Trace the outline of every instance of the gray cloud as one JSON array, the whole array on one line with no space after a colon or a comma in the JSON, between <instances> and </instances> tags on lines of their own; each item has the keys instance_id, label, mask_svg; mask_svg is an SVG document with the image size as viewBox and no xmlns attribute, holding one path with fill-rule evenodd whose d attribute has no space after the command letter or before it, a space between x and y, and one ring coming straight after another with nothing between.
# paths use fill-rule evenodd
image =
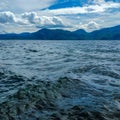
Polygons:
<instances>
[{"instance_id":1,"label":"gray cloud","mask_svg":"<svg viewBox=\"0 0 120 120\"><path fill-rule=\"evenodd\" d=\"M16 17L15 16L12 12L8 11L6 12L0 12L0 23L4 23L2 24L7 23L14 23L16 21Z\"/></svg>"},{"instance_id":2,"label":"gray cloud","mask_svg":"<svg viewBox=\"0 0 120 120\"><path fill-rule=\"evenodd\" d=\"M33 24L37 22L38 16L36 12L25 12L27 13L23 13L22 16L23 19L27 19L29 22Z\"/></svg>"},{"instance_id":3,"label":"gray cloud","mask_svg":"<svg viewBox=\"0 0 120 120\"><path fill-rule=\"evenodd\" d=\"M10 11L19 13L31 11L46 8L55 2L57 0L43 0L45 1L41 0L0 0L0 10L8 11L9 10Z\"/></svg>"}]
</instances>

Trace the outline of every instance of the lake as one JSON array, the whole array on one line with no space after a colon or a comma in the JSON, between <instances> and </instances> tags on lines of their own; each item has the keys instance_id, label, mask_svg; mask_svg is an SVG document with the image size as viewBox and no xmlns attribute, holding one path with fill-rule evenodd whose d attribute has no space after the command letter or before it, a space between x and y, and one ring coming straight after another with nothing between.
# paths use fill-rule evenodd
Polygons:
<instances>
[{"instance_id":1,"label":"lake","mask_svg":"<svg viewBox=\"0 0 120 120\"><path fill-rule=\"evenodd\" d=\"M29 109L25 108L19 108L20 113L15 112L14 115L11 112L10 115L16 120L20 119L24 120L35 120L40 118L44 120L57 118L59 115L62 120L74 120L74 118L85 119L90 120L89 118L94 119L107 120L114 119L119 120L120 106L120 41L113 41L115 40L107 41L49 41L20 41L10 40L2 41L1 39L0 44L0 110L4 111L1 115L0 113L1 120L9 118L8 114L5 112L7 108L4 107L4 104L12 109L17 109L9 106L9 104L19 106L18 103L21 103L21 107L25 101L30 104ZM33 116L29 117L29 114L25 114L24 110L31 114L34 110ZM56 107L51 108L51 104L47 100L54 102L53 103ZM41 103L43 96L45 103ZM79 110L81 114L77 115L74 113L78 113ZM43 106L38 108L39 104ZM31 97L31 94L36 95ZM63 111L64 115L60 112ZM4 113L4 118L2 115ZM84 111L84 114L81 113ZM42 96L38 96L42 94ZM21 98L21 94L23 97ZM24 92L27 91L27 93ZM45 91L45 93L42 92Z\"/></svg>"}]
</instances>

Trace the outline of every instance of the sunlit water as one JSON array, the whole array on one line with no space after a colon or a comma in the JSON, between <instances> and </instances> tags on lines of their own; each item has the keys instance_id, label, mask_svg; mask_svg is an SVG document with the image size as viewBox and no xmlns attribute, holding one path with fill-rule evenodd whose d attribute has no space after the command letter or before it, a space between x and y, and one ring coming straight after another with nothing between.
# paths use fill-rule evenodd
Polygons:
<instances>
[{"instance_id":1,"label":"sunlit water","mask_svg":"<svg viewBox=\"0 0 120 120\"><path fill-rule=\"evenodd\" d=\"M95 94L95 96L88 94L87 98L81 97L81 100L79 101L75 97L74 102L82 104L86 104L84 99L88 99L87 103L88 105L92 98L93 105L96 98L99 101L109 101L112 105L111 101L113 97L120 97L120 41L0 41L0 101L4 101L6 98L8 96L15 93L18 89L24 86L29 83L37 84L39 80L50 81L55 81L62 77L66 77L72 79L77 79L90 86L89 90L86 85L86 93L90 91L90 87ZM116 107L120 107L120 102L117 100L115 100Z\"/></svg>"}]
</instances>

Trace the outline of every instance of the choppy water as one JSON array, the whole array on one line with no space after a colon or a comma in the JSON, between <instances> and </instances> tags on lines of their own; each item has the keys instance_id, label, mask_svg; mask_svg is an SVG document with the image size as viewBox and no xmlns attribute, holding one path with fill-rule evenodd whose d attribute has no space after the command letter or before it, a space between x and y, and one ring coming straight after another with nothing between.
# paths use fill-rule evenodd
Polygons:
<instances>
[{"instance_id":1,"label":"choppy water","mask_svg":"<svg viewBox=\"0 0 120 120\"><path fill-rule=\"evenodd\" d=\"M24 86L29 83L36 84L40 81L55 81L62 77L66 77L73 80L76 79L85 84L84 89L81 93L83 94L79 100L74 97L75 104L79 103L80 104L92 104L97 105L94 101L101 102L106 102L110 103L110 105L114 104L114 107L120 108L120 101L114 98L120 98L120 41L0 41L0 101L4 101L6 98L8 96L15 93L18 89ZM86 95L88 90L89 94L84 96L84 91ZM89 91L93 91L94 96L91 94L93 93ZM67 103L71 102L67 99ZM66 104L64 100L63 105ZM89 85L89 89L87 88ZM84 101L87 100L87 102Z\"/></svg>"}]
</instances>

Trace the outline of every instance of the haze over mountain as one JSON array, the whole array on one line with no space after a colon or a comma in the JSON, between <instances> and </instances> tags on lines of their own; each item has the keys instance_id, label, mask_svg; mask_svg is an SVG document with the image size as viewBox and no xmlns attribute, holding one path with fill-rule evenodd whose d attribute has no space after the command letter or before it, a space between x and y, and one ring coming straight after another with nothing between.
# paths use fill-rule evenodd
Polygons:
<instances>
[{"instance_id":1,"label":"haze over mountain","mask_svg":"<svg viewBox=\"0 0 120 120\"><path fill-rule=\"evenodd\" d=\"M57 29L51 29L53 30L47 29L42 29L36 32L31 33L25 32L27 33L16 34L12 33L14 34L0 34L0 39L3 40L3 39L6 40L15 40L13 39L18 40L16 39L25 40L120 40L120 25L118 26L113 27L109 28L106 28L99 30L94 31L89 33L85 31L82 29L77 30L72 32L70 31L63 30Z\"/></svg>"},{"instance_id":2,"label":"haze over mountain","mask_svg":"<svg viewBox=\"0 0 120 120\"><path fill-rule=\"evenodd\" d=\"M103 28L110 27L112 27L120 24L120 1L118 0L43 0L45 1L37 0L1 0L0 5L0 33L11 33L19 33L27 31L32 32L36 31L43 28L50 29L52 28L57 29L67 30L69 31L74 30L83 29L89 32Z\"/></svg>"}]
</instances>

